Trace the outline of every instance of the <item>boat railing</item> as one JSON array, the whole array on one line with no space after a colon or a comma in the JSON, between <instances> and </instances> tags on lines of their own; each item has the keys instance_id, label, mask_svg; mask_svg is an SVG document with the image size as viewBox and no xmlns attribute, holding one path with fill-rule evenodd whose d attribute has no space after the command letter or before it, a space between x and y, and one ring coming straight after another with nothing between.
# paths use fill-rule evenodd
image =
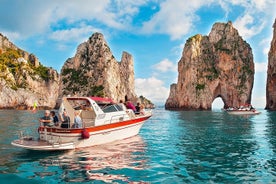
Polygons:
<instances>
[{"instance_id":1,"label":"boat railing","mask_svg":"<svg viewBox=\"0 0 276 184\"><path fill-rule=\"evenodd\" d=\"M53 145L56 144L61 144L62 142L62 140L60 136L59 135L57 139L52 138L54 137L52 135L48 141L47 139L47 142Z\"/></svg>"},{"instance_id":2,"label":"boat railing","mask_svg":"<svg viewBox=\"0 0 276 184\"><path fill-rule=\"evenodd\" d=\"M29 129L27 130L21 130L17 132L17 135L19 139L24 140L32 140L35 136L37 134L37 130L35 129Z\"/></svg>"},{"instance_id":3,"label":"boat railing","mask_svg":"<svg viewBox=\"0 0 276 184\"><path fill-rule=\"evenodd\" d=\"M110 119L105 121L105 124L110 124L116 122L123 121L129 119L129 116L126 114L121 114L119 115L115 115L111 116L111 118Z\"/></svg>"},{"instance_id":4,"label":"boat railing","mask_svg":"<svg viewBox=\"0 0 276 184\"><path fill-rule=\"evenodd\" d=\"M44 128L44 132L43 130L44 135L44 139L42 139L42 140L46 141L50 144L54 145L59 144L63 143L62 142L61 136L53 136L51 133L51 131L47 131L47 128Z\"/></svg>"},{"instance_id":5,"label":"boat railing","mask_svg":"<svg viewBox=\"0 0 276 184\"><path fill-rule=\"evenodd\" d=\"M30 140L32 140L32 136L28 135L29 134L24 134L24 132L23 131L19 131L18 134L19 139L22 140L27 140L25 139Z\"/></svg>"}]
</instances>

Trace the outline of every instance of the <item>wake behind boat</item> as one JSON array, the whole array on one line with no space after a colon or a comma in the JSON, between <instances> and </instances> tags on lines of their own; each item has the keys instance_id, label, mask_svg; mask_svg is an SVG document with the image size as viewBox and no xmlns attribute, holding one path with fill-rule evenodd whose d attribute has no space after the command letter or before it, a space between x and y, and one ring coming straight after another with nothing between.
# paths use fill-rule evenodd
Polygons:
<instances>
[{"instance_id":1,"label":"wake behind boat","mask_svg":"<svg viewBox=\"0 0 276 184\"><path fill-rule=\"evenodd\" d=\"M67 128L61 128L61 126L44 126L42 122L38 128L39 138L36 139L28 136L20 136L19 139L12 141L12 145L32 150L66 150L103 144L131 137L137 135L145 121L153 115L149 109L137 115L131 110L122 108L121 104L115 104L109 99L94 97L64 97L59 111L66 111L70 119L74 121L74 114L77 109L83 124L83 128L71 128L71 125Z\"/></svg>"},{"instance_id":2,"label":"wake behind boat","mask_svg":"<svg viewBox=\"0 0 276 184\"><path fill-rule=\"evenodd\" d=\"M245 106L241 106L237 108L231 107L230 107L226 109L224 109L228 114L239 115L255 115L260 114L260 112L256 110L256 109L251 106L253 105L243 105Z\"/></svg>"}]
</instances>

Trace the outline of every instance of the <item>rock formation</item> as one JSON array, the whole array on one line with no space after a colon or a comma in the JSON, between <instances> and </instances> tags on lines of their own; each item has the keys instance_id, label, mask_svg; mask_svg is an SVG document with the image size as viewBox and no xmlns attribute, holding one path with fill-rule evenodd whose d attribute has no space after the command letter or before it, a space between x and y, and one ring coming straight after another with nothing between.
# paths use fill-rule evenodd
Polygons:
<instances>
[{"instance_id":1,"label":"rock formation","mask_svg":"<svg viewBox=\"0 0 276 184\"><path fill-rule=\"evenodd\" d=\"M128 99L134 102L139 101L150 107L154 106L151 102L144 97L137 98L134 89L134 70L133 59L130 54L123 52L120 63L116 61L102 34L98 33L93 34L87 41L78 46L75 57L67 59L61 71L61 76L54 70L41 65L36 56L20 49L16 46L0 33L0 108L11 108L24 109L32 107L35 101L41 107L51 108L58 107L60 97L67 95L100 96L112 98L115 101L124 100Z\"/></svg>"},{"instance_id":2,"label":"rock formation","mask_svg":"<svg viewBox=\"0 0 276 184\"><path fill-rule=\"evenodd\" d=\"M166 102L165 107L166 109L187 110L191 109L196 110L210 110L213 102L217 97L221 97L225 106L238 106L251 102L251 96L254 79L254 67L252 51L250 45L243 40L239 35L237 30L233 27L231 22L226 23L215 23L213 26L209 36L196 35L188 39L183 50L182 56L178 64L178 80L177 84L172 84L169 97Z\"/></svg>"},{"instance_id":3,"label":"rock formation","mask_svg":"<svg viewBox=\"0 0 276 184\"><path fill-rule=\"evenodd\" d=\"M96 96L109 97L116 101L128 99L129 100L136 101L137 97L134 91L134 72L133 59L131 55L125 52L122 55L121 62L117 62L106 42L103 35L100 33L95 33L87 40L89 41L83 43L78 46L75 56L67 60L61 70L61 81L60 96L69 95Z\"/></svg>"},{"instance_id":4,"label":"rock formation","mask_svg":"<svg viewBox=\"0 0 276 184\"><path fill-rule=\"evenodd\" d=\"M276 111L276 18L273 27L274 27L273 38L271 42L271 45L270 50L268 56L268 65L267 76L266 95L266 105L265 109L272 110Z\"/></svg>"},{"instance_id":5,"label":"rock formation","mask_svg":"<svg viewBox=\"0 0 276 184\"><path fill-rule=\"evenodd\" d=\"M40 106L53 108L56 104L56 100L58 96L59 84L59 77L58 72L52 69L42 66L38 60L34 55L22 50L17 47L4 36L0 33L0 108L14 108L25 109L31 107L36 102Z\"/></svg>"}]
</instances>

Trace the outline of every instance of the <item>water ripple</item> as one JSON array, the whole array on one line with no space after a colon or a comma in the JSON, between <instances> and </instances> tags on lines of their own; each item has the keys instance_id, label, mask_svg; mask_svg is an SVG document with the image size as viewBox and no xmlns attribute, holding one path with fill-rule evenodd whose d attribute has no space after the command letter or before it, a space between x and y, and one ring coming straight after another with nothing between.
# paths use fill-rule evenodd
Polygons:
<instances>
[{"instance_id":1,"label":"water ripple","mask_svg":"<svg viewBox=\"0 0 276 184\"><path fill-rule=\"evenodd\" d=\"M37 120L43 111L31 116L29 111L0 111L1 150L0 155L0 181L6 181L11 177L16 181L23 183L39 182L54 183L154 183L276 183L276 112L269 112L262 110L262 114L255 116L233 116L224 112L188 111L167 111L163 109L155 109L153 117L146 122L138 136L105 145L65 152L34 152L12 147L9 142L17 137L16 132L19 127L36 134Z\"/></svg>"}]
</instances>

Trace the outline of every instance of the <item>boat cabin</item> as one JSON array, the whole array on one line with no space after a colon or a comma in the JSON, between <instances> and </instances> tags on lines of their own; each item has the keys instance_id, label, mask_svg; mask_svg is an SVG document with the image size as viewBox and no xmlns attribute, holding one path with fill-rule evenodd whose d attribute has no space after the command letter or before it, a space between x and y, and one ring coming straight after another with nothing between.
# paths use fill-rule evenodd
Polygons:
<instances>
[{"instance_id":1,"label":"boat cabin","mask_svg":"<svg viewBox=\"0 0 276 184\"><path fill-rule=\"evenodd\" d=\"M130 118L129 113L123 110L123 108L118 104L114 104L113 100L97 97L64 97L62 101L62 103L59 110L59 114L62 115L63 111L66 111L71 121L71 125L74 120L74 112L77 110L81 111L80 112L80 116L85 127L90 127L108 124L116 122L121 121L129 120Z\"/></svg>"}]
</instances>

